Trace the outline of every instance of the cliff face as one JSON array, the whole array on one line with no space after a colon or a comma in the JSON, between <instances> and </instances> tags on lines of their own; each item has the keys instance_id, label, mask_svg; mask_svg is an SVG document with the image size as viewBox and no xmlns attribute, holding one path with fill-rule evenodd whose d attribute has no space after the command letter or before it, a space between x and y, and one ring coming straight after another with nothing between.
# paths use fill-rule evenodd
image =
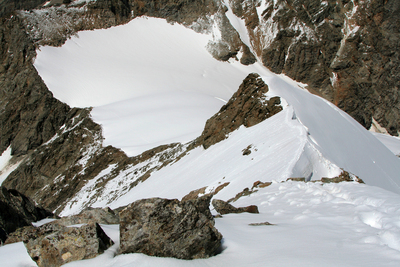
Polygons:
<instances>
[{"instance_id":1,"label":"cliff face","mask_svg":"<svg viewBox=\"0 0 400 267\"><path fill-rule=\"evenodd\" d=\"M0 152L4 151L8 146L12 145L12 150L14 155L26 154L28 151L36 148L53 136L55 132L65 121L66 115L70 109L68 106L56 100L48 90L32 64L32 60L36 56L35 47L33 43L25 32L25 29L21 19L15 16L10 19L3 19L0 23L0 52L1 56L0 75L0 111L1 131Z\"/></svg>"}]
</instances>

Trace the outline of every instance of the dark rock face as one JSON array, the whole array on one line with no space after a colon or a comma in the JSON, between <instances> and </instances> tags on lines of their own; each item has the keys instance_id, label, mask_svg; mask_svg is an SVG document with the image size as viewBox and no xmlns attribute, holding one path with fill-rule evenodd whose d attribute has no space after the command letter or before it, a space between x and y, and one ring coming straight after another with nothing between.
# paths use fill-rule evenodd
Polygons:
<instances>
[{"instance_id":1,"label":"dark rock face","mask_svg":"<svg viewBox=\"0 0 400 267\"><path fill-rule=\"evenodd\" d=\"M77 109L72 109L67 115L67 120L63 128L54 133L53 139L30 152L25 159L14 172L9 175L3 184L9 188L14 188L23 193L29 196L33 196L34 200L38 202L48 209L53 210L77 192L86 182L83 177L87 179L94 178L99 172L110 164L127 159L126 155L122 152L112 147L102 147L101 142L101 128L89 118L89 110Z\"/></svg>"},{"instance_id":2,"label":"dark rock face","mask_svg":"<svg viewBox=\"0 0 400 267\"><path fill-rule=\"evenodd\" d=\"M212 204L217 212L222 215L232 213L241 213L245 212L252 213L259 213L258 208L257 206L253 205L251 205L247 207L241 207L237 208L225 201L217 199L213 199Z\"/></svg>"},{"instance_id":3,"label":"dark rock face","mask_svg":"<svg viewBox=\"0 0 400 267\"><path fill-rule=\"evenodd\" d=\"M4 242L9 234L13 232L18 228L26 226L31 225L32 222L38 221L48 217L53 217L52 213L35 204L32 200L15 190L11 189L9 190L1 185L0 190L0 243Z\"/></svg>"},{"instance_id":4,"label":"dark rock face","mask_svg":"<svg viewBox=\"0 0 400 267\"><path fill-rule=\"evenodd\" d=\"M45 85L33 66L32 61L36 54L34 45L25 32L22 20L15 16L10 19L0 19L0 86L2 89L0 95L0 119L1 123L0 140L0 153L11 145L13 155L17 155L26 154L28 150L34 149L51 138L59 127L64 123L69 107L53 98L52 94L48 91Z\"/></svg>"},{"instance_id":5,"label":"dark rock face","mask_svg":"<svg viewBox=\"0 0 400 267\"><path fill-rule=\"evenodd\" d=\"M60 266L66 263L73 261L93 258L104 252L108 248L113 245L113 241L108 237L97 223L92 223L84 225L79 228L73 227L66 227L54 222L37 227L29 226L20 229L14 233L7 239L6 244L23 241L32 259L36 262L39 267L51 267Z\"/></svg>"},{"instance_id":6,"label":"dark rock face","mask_svg":"<svg viewBox=\"0 0 400 267\"><path fill-rule=\"evenodd\" d=\"M16 10L27 10L32 9L39 6L40 5L47 1L45 0L9 0L7 1L1 1L0 6L0 17L3 17L7 16Z\"/></svg>"},{"instance_id":7,"label":"dark rock face","mask_svg":"<svg viewBox=\"0 0 400 267\"><path fill-rule=\"evenodd\" d=\"M45 8L41 8L40 12L32 11L20 11L16 14L22 18L31 38L36 44L41 45L61 46L66 40L79 31L106 28L126 23L132 18L128 1L122 0L105 0L76 3L72 2L68 4L62 4L54 0Z\"/></svg>"},{"instance_id":8,"label":"dark rock face","mask_svg":"<svg viewBox=\"0 0 400 267\"><path fill-rule=\"evenodd\" d=\"M248 75L240 86L238 90L225 105L221 108L219 112L208 120L207 121L203 133L196 141L197 144L202 144L204 148L208 148L210 146L227 138L227 135L238 128L242 125L249 127L253 126L283 110L281 105L280 107L280 97L274 97L267 100L264 94L268 92L268 87L258 75L253 73Z\"/></svg>"},{"instance_id":9,"label":"dark rock face","mask_svg":"<svg viewBox=\"0 0 400 267\"><path fill-rule=\"evenodd\" d=\"M222 235L214 228L214 221L210 212L209 207L211 196L205 196L195 200L181 201L156 198L139 200L131 204L120 213L120 253L143 253L151 256L170 257L182 259L191 259L206 258L216 254L221 244Z\"/></svg>"},{"instance_id":10,"label":"dark rock face","mask_svg":"<svg viewBox=\"0 0 400 267\"><path fill-rule=\"evenodd\" d=\"M218 8L216 1L210 0L195 1L193 0L188 1L184 0L178 0L174 1L166 0L150 0L146 1L142 0L130 0L131 9L135 17L145 15L149 16L156 17L164 18L172 22L177 22L186 25L190 25L194 22L198 20L198 18L205 18L206 15L213 14L217 12Z\"/></svg>"},{"instance_id":11,"label":"dark rock face","mask_svg":"<svg viewBox=\"0 0 400 267\"><path fill-rule=\"evenodd\" d=\"M334 84L335 92L334 103L347 112L358 121L368 128L371 124L371 116L392 135L398 135L400 128L400 93L399 89L400 79L400 32L397 26L400 22L400 3L394 0L384 1L373 0L369 3L359 3L356 15L354 17L354 26L359 27L355 33L348 36L343 43L331 65L337 78Z\"/></svg>"}]
</instances>

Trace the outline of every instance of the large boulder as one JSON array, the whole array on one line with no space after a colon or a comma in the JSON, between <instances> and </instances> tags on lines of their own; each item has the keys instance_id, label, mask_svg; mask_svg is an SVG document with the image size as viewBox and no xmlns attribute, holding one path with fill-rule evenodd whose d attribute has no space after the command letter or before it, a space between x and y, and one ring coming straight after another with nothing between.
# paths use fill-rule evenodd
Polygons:
<instances>
[{"instance_id":1,"label":"large boulder","mask_svg":"<svg viewBox=\"0 0 400 267\"><path fill-rule=\"evenodd\" d=\"M17 191L12 189L8 189L4 187L0 186L0 243L4 242L9 234L15 231L17 228L26 226L31 225L31 223L45 218L55 216L50 212L37 205L29 198Z\"/></svg>"},{"instance_id":2,"label":"large boulder","mask_svg":"<svg viewBox=\"0 0 400 267\"><path fill-rule=\"evenodd\" d=\"M31 258L36 262L39 267L51 267L60 266L66 263L73 261L93 258L104 252L108 248L113 245L113 241L108 237L97 223L91 223L78 227L67 227L55 222L50 222L39 227L29 226L19 229L10 235L6 242L8 244L23 241Z\"/></svg>"},{"instance_id":3,"label":"large boulder","mask_svg":"<svg viewBox=\"0 0 400 267\"><path fill-rule=\"evenodd\" d=\"M220 248L222 236L214 226L214 220L210 212L209 207L211 196L204 196L194 200L182 201L157 198L145 199L139 200L131 204L120 212L120 253L143 253L152 256L171 257L182 259L191 259L206 258L215 255Z\"/></svg>"}]
</instances>

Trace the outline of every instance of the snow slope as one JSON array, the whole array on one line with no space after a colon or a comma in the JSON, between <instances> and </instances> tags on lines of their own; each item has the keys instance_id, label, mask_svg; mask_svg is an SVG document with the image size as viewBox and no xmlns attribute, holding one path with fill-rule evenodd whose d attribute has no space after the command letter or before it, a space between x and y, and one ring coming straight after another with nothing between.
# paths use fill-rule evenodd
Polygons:
<instances>
[{"instance_id":1,"label":"snow slope","mask_svg":"<svg viewBox=\"0 0 400 267\"><path fill-rule=\"evenodd\" d=\"M308 150L310 145L305 128L293 116L293 107L287 105L283 111L259 124L249 128L242 127L230 134L229 138L205 150L201 146L195 149L175 163L169 165L154 173L145 181L126 191L133 178L127 177L123 174L107 183L98 193L93 190L96 182L90 183L75 196L61 213L62 217L80 212L85 206L100 207L109 206L114 209L128 204L138 199L153 197L176 198L180 199L192 190L207 187L206 192L210 192L222 184L227 183L230 184L218 193L218 198L228 200L246 188L251 188L255 181L284 181L290 177L305 177L313 175L313 179L337 176L341 171L338 167L321 157L311 157L317 153ZM306 150L311 159L302 159L302 165L298 166L299 159L304 156ZM252 154L243 156L243 151L249 146ZM112 171L113 165L104 174L100 174L96 179ZM89 202L93 195L97 195L95 201ZM126 171L135 172L131 169ZM140 169L140 166L134 168Z\"/></svg>"}]
</instances>

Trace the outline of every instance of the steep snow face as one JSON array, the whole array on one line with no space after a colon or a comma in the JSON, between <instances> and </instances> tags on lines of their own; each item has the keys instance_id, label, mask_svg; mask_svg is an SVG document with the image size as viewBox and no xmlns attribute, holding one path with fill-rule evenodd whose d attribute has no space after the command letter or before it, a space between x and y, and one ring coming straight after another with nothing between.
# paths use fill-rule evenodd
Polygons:
<instances>
[{"instance_id":1,"label":"steep snow face","mask_svg":"<svg viewBox=\"0 0 400 267\"><path fill-rule=\"evenodd\" d=\"M325 172L335 165L357 175L367 183L400 193L400 168L399 159L371 134L345 113L321 98L310 94L293 82L271 73L258 63L247 67L235 62L220 62L213 59L204 48L211 36L196 33L177 24L172 25L161 19L149 18L138 18L128 24L110 29L79 33L79 37L72 38L62 48L42 47L38 54L35 66L55 96L73 106L95 106L91 116L104 127L105 145L114 144L132 156L164 142L186 142L200 134L207 118L218 110L223 104L231 95L239 86L242 80L251 72L258 72L269 86L271 95L278 95L284 98L292 108L295 116L305 130L305 139L310 144L300 158L299 146L286 149L294 149L289 153L307 164L314 161L314 151L322 157L318 162L320 167L313 167L311 171L300 163L285 170L287 175L303 173L311 177L319 169ZM269 169L284 164L279 158L271 158L271 165L264 165L266 175ZM149 183L139 197L154 195L153 183ZM200 172L186 177L192 181L204 179L205 175ZM249 161L249 165L257 169L255 161ZM195 182L199 187L210 184ZM221 174L220 180L225 176L221 170L216 172ZM274 178L269 177L259 178L264 181ZM156 194L163 195L163 187ZM266 127L263 132L274 131ZM241 150L251 144L249 141ZM277 136L277 145L281 144ZM283 173L278 179L283 179Z\"/></svg>"},{"instance_id":2,"label":"steep snow face","mask_svg":"<svg viewBox=\"0 0 400 267\"><path fill-rule=\"evenodd\" d=\"M394 154L368 131L347 114L326 100L295 87L289 86L287 82L278 76L270 76L264 78L272 90L284 98L294 107L297 117L308 130L310 138L319 152L330 161L342 168L357 175L367 183L371 185L379 186L388 190L400 193L400 161Z\"/></svg>"}]
</instances>

